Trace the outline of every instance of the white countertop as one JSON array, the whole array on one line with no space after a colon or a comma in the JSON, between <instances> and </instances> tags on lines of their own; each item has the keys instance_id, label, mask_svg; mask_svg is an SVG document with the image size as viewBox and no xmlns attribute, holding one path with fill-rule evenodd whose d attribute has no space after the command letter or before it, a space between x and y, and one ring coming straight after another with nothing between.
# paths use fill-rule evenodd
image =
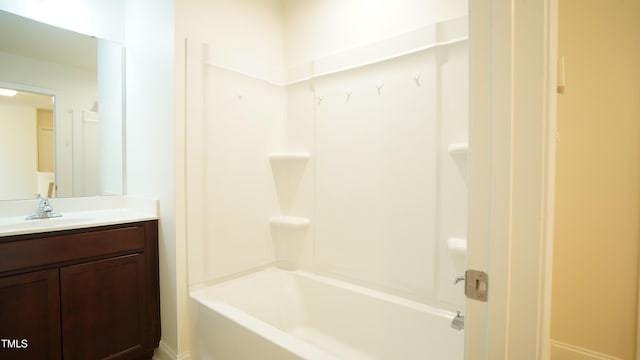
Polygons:
<instances>
[{"instance_id":1,"label":"white countertop","mask_svg":"<svg viewBox=\"0 0 640 360\"><path fill-rule=\"evenodd\" d=\"M0 201L0 237L23 234L47 232L135 222L158 219L158 201L153 199L147 199L124 196L104 196L100 197L49 199L53 212L62 214L62 217L44 219L28 220L24 218L35 213L40 200Z\"/></svg>"}]
</instances>

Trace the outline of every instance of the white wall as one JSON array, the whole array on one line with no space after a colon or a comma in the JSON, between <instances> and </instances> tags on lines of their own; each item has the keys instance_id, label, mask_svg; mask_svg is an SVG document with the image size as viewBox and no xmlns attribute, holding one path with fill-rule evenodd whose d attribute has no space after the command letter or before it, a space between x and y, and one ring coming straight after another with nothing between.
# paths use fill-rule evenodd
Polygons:
<instances>
[{"instance_id":1,"label":"white wall","mask_svg":"<svg viewBox=\"0 0 640 360\"><path fill-rule=\"evenodd\" d=\"M210 62L242 72L265 77L270 77L282 71L284 58L284 39L283 28L284 24L281 0L239 0L235 1L221 0L204 1L200 0L181 1L179 5L181 9L177 17L180 25L176 31L181 43L187 38L193 41L211 44L211 52L207 55Z\"/></svg>"},{"instance_id":2,"label":"white wall","mask_svg":"<svg viewBox=\"0 0 640 360\"><path fill-rule=\"evenodd\" d=\"M380 0L348 0L305 1L289 0L285 2L285 59L288 66L293 66L349 49L417 29L425 25L466 15L467 11L467 2L463 0L400 0L396 1Z\"/></svg>"},{"instance_id":3,"label":"white wall","mask_svg":"<svg viewBox=\"0 0 640 360\"><path fill-rule=\"evenodd\" d=\"M29 106L13 104L0 97L0 145L0 170L3 174L0 178L0 199L21 199L34 198L37 190L37 142L36 119L36 108Z\"/></svg>"},{"instance_id":4,"label":"white wall","mask_svg":"<svg viewBox=\"0 0 640 360\"><path fill-rule=\"evenodd\" d=\"M124 27L126 31L126 184L126 194L159 199L159 240L162 335L159 357L176 359L183 352L186 333L186 269L183 238L176 238L176 186L175 147L174 70L174 0L143 0L126 2Z\"/></svg>"}]
</instances>

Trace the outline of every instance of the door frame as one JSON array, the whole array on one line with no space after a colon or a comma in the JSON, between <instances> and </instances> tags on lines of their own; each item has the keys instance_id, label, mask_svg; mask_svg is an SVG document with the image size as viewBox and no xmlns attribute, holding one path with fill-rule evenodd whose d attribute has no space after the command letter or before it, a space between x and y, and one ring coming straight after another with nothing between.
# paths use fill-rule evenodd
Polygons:
<instances>
[{"instance_id":1,"label":"door frame","mask_svg":"<svg viewBox=\"0 0 640 360\"><path fill-rule=\"evenodd\" d=\"M469 231L468 268L486 271L489 275L489 301L485 303L467 299L465 360L490 360L509 359L549 359L555 170L557 23L557 0L530 1L518 0L469 0L470 36L470 86Z\"/></svg>"}]
</instances>

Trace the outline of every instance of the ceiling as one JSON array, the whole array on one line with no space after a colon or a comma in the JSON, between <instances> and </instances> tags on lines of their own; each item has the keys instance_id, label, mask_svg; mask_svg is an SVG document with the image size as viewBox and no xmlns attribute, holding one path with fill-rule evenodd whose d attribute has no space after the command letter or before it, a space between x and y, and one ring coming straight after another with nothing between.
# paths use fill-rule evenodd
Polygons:
<instances>
[{"instance_id":1,"label":"ceiling","mask_svg":"<svg viewBox=\"0 0 640 360\"><path fill-rule=\"evenodd\" d=\"M40 109L48 109L52 110L54 105L52 100L52 96L26 92L19 92L13 97L8 97L0 96L0 104L6 103L14 106L18 105L37 108Z\"/></svg>"},{"instance_id":2,"label":"ceiling","mask_svg":"<svg viewBox=\"0 0 640 360\"><path fill-rule=\"evenodd\" d=\"M90 36L73 32L42 23L0 10L0 51L48 61L51 62L92 71L96 70L97 47L95 38Z\"/></svg>"}]
</instances>

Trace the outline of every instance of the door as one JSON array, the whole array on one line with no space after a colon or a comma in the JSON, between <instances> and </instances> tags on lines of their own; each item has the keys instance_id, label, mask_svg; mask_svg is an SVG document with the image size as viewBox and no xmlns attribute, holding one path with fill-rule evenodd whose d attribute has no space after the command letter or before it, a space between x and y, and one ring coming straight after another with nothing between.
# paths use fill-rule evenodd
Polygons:
<instances>
[{"instance_id":1,"label":"door","mask_svg":"<svg viewBox=\"0 0 640 360\"><path fill-rule=\"evenodd\" d=\"M552 232L555 147L556 35L557 0L531 1L480 0L469 2L470 65L469 238L467 264L469 268L487 272L489 276L488 302L467 299L465 333L465 360L535 360L548 358Z\"/></svg>"},{"instance_id":2,"label":"door","mask_svg":"<svg viewBox=\"0 0 640 360\"><path fill-rule=\"evenodd\" d=\"M45 172L54 173L55 136L54 131L53 110L37 109L37 123L38 155L38 172Z\"/></svg>"},{"instance_id":3,"label":"door","mask_svg":"<svg viewBox=\"0 0 640 360\"><path fill-rule=\"evenodd\" d=\"M63 347L64 359L97 359L115 355L127 357L138 355L144 350L149 349L151 335L143 330L148 328L148 319L145 315L148 302L145 280L145 258L142 253L113 258L65 267L60 270Z\"/></svg>"},{"instance_id":4,"label":"door","mask_svg":"<svg viewBox=\"0 0 640 360\"><path fill-rule=\"evenodd\" d=\"M61 359L61 347L58 269L45 270L0 278L0 359Z\"/></svg>"}]
</instances>

